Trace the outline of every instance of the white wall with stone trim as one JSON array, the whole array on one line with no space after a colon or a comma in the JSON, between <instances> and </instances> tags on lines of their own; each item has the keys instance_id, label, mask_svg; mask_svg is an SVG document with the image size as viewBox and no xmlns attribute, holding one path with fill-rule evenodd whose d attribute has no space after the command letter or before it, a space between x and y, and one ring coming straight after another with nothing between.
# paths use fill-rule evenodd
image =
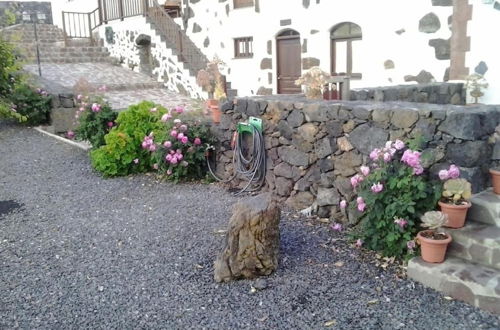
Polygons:
<instances>
[{"instance_id":1,"label":"white wall with stone trim","mask_svg":"<svg viewBox=\"0 0 500 330\"><path fill-rule=\"evenodd\" d=\"M442 81L446 69L449 65L449 60L437 60L434 53L434 48L427 45L430 39L448 39L452 35L448 25L448 18L452 13L452 6L432 6L431 1L413 0L404 0L366 1L360 0L311 2L307 10L303 5L303 1L277 0L259 0L260 13L253 7L233 9L233 1L216 2L210 1L200 1L189 4L195 16L188 21L188 34L203 51L211 58L215 53L226 62L231 70L228 74L228 79L238 91L239 95L254 95L260 87L270 88L276 93L276 35L283 30L289 28L299 31L302 44L307 38L307 51L302 54L302 58L311 57L319 59L323 70L330 72L330 29L338 23L349 21L361 26L363 35L354 64L363 75L362 80L352 82L352 87L371 87L405 83L404 75L416 75L422 70L430 72L437 81ZM250 59L234 59L233 38L253 36L254 57ZM441 28L435 33L419 33L419 19L431 12L435 13L439 18ZM273 59L273 69L260 70L261 59L269 57ZM389 59L395 63L395 69L384 69L384 61ZM272 56L266 53L268 40L272 40ZM291 19L291 24L287 26L280 26L280 20ZM201 32L193 32L195 23L201 27ZM272 73L272 82L268 83L268 73ZM406 30L401 35L395 32L402 29ZM210 44L205 48L207 37ZM318 30L313 35L310 30ZM229 6L228 15L225 6Z\"/></svg>"}]
</instances>

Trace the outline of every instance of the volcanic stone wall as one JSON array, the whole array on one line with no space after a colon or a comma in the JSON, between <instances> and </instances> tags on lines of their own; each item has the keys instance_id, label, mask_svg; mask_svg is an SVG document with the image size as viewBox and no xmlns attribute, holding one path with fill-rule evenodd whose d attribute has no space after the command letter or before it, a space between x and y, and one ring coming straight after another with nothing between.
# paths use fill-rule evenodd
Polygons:
<instances>
[{"instance_id":1,"label":"volcanic stone wall","mask_svg":"<svg viewBox=\"0 0 500 330\"><path fill-rule=\"evenodd\" d=\"M321 217L325 217L339 213L338 205L341 199L351 200L353 193L349 178L354 175L362 164L367 162L370 151L377 147L384 147L386 140L407 139L421 135L427 142L422 154L423 164L433 175L453 162L461 168L462 176L472 181L474 192L484 190L489 184L488 168L500 163L500 142L495 143L494 132L500 121L500 106L461 106L400 102L326 101L308 100L300 96L267 96L265 97L239 98L220 107L223 112L220 124L214 125L213 130L218 138L216 173L223 178L228 178L233 174L231 138L237 124L251 116L263 118L267 162L266 183L263 189L271 192L295 210L313 206ZM235 178L229 185L241 188L245 183ZM354 222L355 213L348 217Z\"/></svg>"}]
</instances>

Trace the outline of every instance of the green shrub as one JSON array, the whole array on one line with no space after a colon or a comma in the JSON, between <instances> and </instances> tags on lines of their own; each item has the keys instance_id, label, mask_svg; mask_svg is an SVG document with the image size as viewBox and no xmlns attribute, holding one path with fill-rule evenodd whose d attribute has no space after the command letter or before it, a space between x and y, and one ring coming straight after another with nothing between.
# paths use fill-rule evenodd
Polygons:
<instances>
[{"instance_id":1,"label":"green shrub","mask_svg":"<svg viewBox=\"0 0 500 330\"><path fill-rule=\"evenodd\" d=\"M38 89L35 90L28 85L23 83L15 85L13 92L10 96L10 100L15 106L16 111L21 115L27 117L26 124L33 125L47 124L50 120L51 102L51 97L44 90Z\"/></svg>"},{"instance_id":2,"label":"green shrub","mask_svg":"<svg viewBox=\"0 0 500 330\"><path fill-rule=\"evenodd\" d=\"M164 124L160 120L161 116L166 113L166 109L151 102L145 102L139 104L130 106L127 110L120 113L115 122L119 125L113 128L104 138L106 144L91 152L91 157L92 165L106 177L121 176L136 173L144 172L152 168L152 161L150 151L143 149L141 146L144 136L152 133L160 137L163 133Z\"/></svg>"},{"instance_id":3,"label":"green shrub","mask_svg":"<svg viewBox=\"0 0 500 330\"><path fill-rule=\"evenodd\" d=\"M90 142L93 148L99 148L105 144L105 140L104 138L115 125L115 121L119 113L113 111L108 103L103 101L102 98L91 98L79 96L79 109L77 113L77 117L79 124L75 131L77 140L86 140Z\"/></svg>"},{"instance_id":4,"label":"green shrub","mask_svg":"<svg viewBox=\"0 0 500 330\"><path fill-rule=\"evenodd\" d=\"M0 37L0 118L13 118L21 122L26 121L27 117L19 113L18 113L16 108L14 107L10 98L13 92L16 80L15 78L16 74L20 70L20 66L16 61L13 48L9 43Z\"/></svg>"},{"instance_id":5,"label":"green shrub","mask_svg":"<svg viewBox=\"0 0 500 330\"><path fill-rule=\"evenodd\" d=\"M372 150L370 157L373 162L370 167L366 166L361 167L361 173L351 178L351 183L358 193L355 205L357 209L361 214L361 233L359 238L363 241L364 246L370 249L381 252L384 256L407 257L414 253L414 238L420 229L420 217L426 212L434 209L441 195L441 188L440 183L429 181L421 164L421 152L406 149L405 144L399 140L393 143L389 140L384 148Z\"/></svg>"}]
</instances>

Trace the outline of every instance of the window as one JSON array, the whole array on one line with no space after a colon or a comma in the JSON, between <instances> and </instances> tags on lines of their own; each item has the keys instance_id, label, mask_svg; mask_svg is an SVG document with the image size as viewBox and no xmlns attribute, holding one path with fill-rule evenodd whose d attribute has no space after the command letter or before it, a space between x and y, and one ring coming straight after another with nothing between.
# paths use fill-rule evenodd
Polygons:
<instances>
[{"instance_id":1,"label":"window","mask_svg":"<svg viewBox=\"0 0 500 330\"><path fill-rule=\"evenodd\" d=\"M235 38L234 40L235 54L235 58L249 58L253 57L253 37L244 37L240 38Z\"/></svg>"},{"instance_id":2,"label":"window","mask_svg":"<svg viewBox=\"0 0 500 330\"><path fill-rule=\"evenodd\" d=\"M360 54L357 50L357 46L359 46L359 42L362 38L362 32L360 26L354 23L348 22L337 24L331 31L331 74L338 76L347 75L354 79L361 79L362 74L356 71L356 65L359 65L359 58Z\"/></svg>"},{"instance_id":3,"label":"window","mask_svg":"<svg viewBox=\"0 0 500 330\"><path fill-rule=\"evenodd\" d=\"M254 6L254 1L252 0L233 0L234 7L235 9L238 8L249 7Z\"/></svg>"}]
</instances>

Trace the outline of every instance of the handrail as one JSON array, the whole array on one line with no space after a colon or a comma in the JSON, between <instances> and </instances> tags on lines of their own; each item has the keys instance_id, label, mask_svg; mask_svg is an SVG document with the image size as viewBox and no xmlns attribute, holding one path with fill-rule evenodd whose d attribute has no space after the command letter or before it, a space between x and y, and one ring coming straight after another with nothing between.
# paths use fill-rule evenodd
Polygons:
<instances>
[{"instance_id":1,"label":"handrail","mask_svg":"<svg viewBox=\"0 0 500 330\"><path fill-rule=\"evenodd\" d=\"M91 45L94 45L94 41L92 33L96 28L102 24L101 14L99 8L98 8L90 12L70 12L62 11L62 21L64 33L65 43L67 46L68 42L68 38L86 38L90 39Z\"/></svg>"}]
</instances>

